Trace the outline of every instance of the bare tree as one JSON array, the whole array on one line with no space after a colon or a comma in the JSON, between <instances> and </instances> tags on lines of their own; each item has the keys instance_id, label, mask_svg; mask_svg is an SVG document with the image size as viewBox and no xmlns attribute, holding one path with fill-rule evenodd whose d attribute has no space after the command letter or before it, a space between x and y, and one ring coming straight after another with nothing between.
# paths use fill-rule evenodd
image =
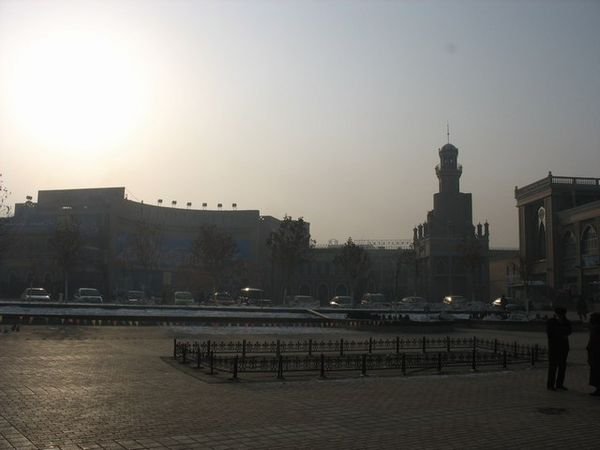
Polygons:
<instances>
[{"instance_id":1,"label":"bare tree","mask_svg":"<svg viewBox=\"0 0 600 450\"><path fill-rule=\"evenodd\" d=\"M363 248L355 244L350 236L342 248L339 254L334 257L334 264L340 267L349 279L352 287L353 305L356 305L360 292L360 287L367 279L370 269L371 264L367 253Z\"/></svg>"},{"instance_id":2,"label":"bare tree","mask_svg":"<svg viewBox=\"0 0 600 450\"><path fill-rule=\"evenodd\" d=\"M236 266L235 258L238 251L237 246L231 234L212 225L205 225L200 228L198 236L193 243L192 250L192 255L195 263L201 266L209 275L212 281L212 288L213 292L224 288L224 277L231 276Z\"/></svg>"},{"instance_id":3,"label":"bare tree","mask_svg":"<svg viewBox=\"0 0 600 450\"><path fill-rule=\"evenodd\" d=\"M276 264L282 276L283 282L283 302L285 303L287 295L291 292L291 286L296 271L302 263L308 261L309 253L312 243L308 225L301 217L295 220L286 215L280 225L278 230L272 233L267 242L271 250L272 262Z\"/></svg>"}]
</instances>

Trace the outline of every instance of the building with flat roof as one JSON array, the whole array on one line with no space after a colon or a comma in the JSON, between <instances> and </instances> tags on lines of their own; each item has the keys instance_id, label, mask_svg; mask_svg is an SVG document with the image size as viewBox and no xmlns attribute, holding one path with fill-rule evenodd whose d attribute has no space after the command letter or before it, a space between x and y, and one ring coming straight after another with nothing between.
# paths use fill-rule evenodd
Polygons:
<instances>
[{"instance_id":1,"label":"building with flat roof","mask_svg":"<svg viewBox=\"0 0 600 450\"><path fill-rule=\"evenodd\" d=\"M522 279L521 284L523 290L527 290L530 297L553 297L561 290L567 290L572 296L581 295L588 299L600 300L600 256L598 242L598 233L600 229L600 178L592 178L555 176L550 172L547 177L520 188L515 186L515 198L517 203L519 222L519 242Z\"/></svg>"},{"instance_id":2,"label":"building with flat roof","mask_svg":"<svg viewBox=\"0 0 600 450\"><path fill-rule=\"evenodd\" d=\"M0 264L1 270L0 288L5 296L17 296L24 288L32 285L46 287L56 295L63 290L63 275L56 263L56 250L53 238L59 224L67 218L77 223L81 242L77 260L69 274L71 291L79 287L96 287L109 299L126 290L137 289L145 290L149 295L164 296L166 291L189 290L198 295L209 295L211 287L206 275L194 268L191 259L192 245L203 225L212 225L232 235L237 248L236 259L242 268L237 279L231 281L232 289L248 285L269 289L271 284L270 255L267 243L270 233L278 228L280 221L272 217L261 216L259 210L199 210L153 205L127 200L124 187L106 188L54 190L39 191L37 203L30 201L15 205L15 215L5 222L5 234L9 239Z\"/></svg>"}]
</instances>

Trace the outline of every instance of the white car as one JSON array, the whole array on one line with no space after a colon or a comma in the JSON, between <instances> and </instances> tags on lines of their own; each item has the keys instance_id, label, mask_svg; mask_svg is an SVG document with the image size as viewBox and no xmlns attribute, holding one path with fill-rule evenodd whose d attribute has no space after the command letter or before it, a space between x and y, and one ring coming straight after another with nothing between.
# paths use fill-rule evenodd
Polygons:
<instances>
[{"instance_id":1,"label":"white car","mask_svg":"<svg viewBox=\"0 0 600 450\"><path fill-rule=\"evenodd\" d=\"M455 309L457 309L465 307L468 302L468 301L464 296L456 295L450 295L443 298L443 304L447 305Z\"/></svg>"},{"instance_id":2,"label":"white car","mask_svg":"<svg viewBox=\"0 0 600 450\"><path fill-rule=\"evenodd\" d=\"M399 309L414 309L419 310L423 309L428 309L428 304L425 298L417 296L409 296L401 299L396 305Z\"/></svg>"},{"instance_id":3,"label":"white car","mask_svg":"<svg viewBox=\"0 0 600 450\"><path fill-rule=\"evenodd\" d=\"M353 298L350 296L336 296L334 297L333 297L329 304L332 307L338 307L351 308L353 304Z\"/></svg>"},{"instance_id":4,"label":"white car","mask_svg":"<svg viewBox=\"0 0 600 450\"><path fill-rule=\"evenodd\" d=\"M103 298L98 290L93 288L81 288L76 291L73 298L74 302L81 303L103 303Z\"/></svg>"},{"instance_id":5,"label":"white car","mask_svg":"<svg viewBox=\"0 0 600 450\"><path fill-rule=\"evenodd\" d=\"M177 305L193 305L194 303L194 299L192 295L189 291L176 291L174 294L174 304Z\"/></svg>"},{"instance_id":6,"label":"white car","mask_svg":"<svg viewBox=\"0 0 600 450\"><path fill-rule=\"evenodd\" d=\"M27 288L21 296L21 300L28 301L43 301L48 302L50 301L50 297L46 290L42 288Z\"/></svg>"}]
</instances>

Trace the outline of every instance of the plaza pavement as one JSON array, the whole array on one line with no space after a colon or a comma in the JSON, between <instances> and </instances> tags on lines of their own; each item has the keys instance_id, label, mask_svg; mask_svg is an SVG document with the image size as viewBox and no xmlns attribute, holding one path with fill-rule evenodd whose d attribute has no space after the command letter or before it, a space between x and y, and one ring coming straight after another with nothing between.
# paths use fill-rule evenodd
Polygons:
<instances>
[{"instance_id":1,"label":"plaza pavement","mask_svg":"<svg viewBox=\"0 0 600 450\"><path fill-rule=\"evenodd\" d=\"M574 333L567 379L568 392L550 392L545 389L545 367L453 375L352 377L348 379L223 383L207 383L191 376L160 359L171 354L173 336L214 339L327 338L363 339L375 334L340 330L294 330L284 336L275 336L269 329L124 327L24 326L20 332L0 333L0 449L57 448L66 449L87 448L126 449L166 448L175 449L481 449L600 449L600 398L589 396L584 349L588 334L582 332ZM546 345L543 333L461 330L452 335L479 336Z\"/></svg>"}]
</instances>

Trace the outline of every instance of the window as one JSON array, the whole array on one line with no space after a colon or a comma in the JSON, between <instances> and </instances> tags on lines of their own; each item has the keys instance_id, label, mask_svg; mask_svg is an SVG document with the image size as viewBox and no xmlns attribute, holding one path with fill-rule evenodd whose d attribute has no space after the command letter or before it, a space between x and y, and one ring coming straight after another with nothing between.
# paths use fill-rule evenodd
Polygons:
<instances>
[{"instance_id":1,"label":"window","mask_svg":"<svg viewBox=\"0 0 600 450\"><path fill-rule=\"evenodd\" d=\"M598 254L598 237L595 228L592 226L588 226L583 233L581 245L582 247L582 255L594 255Z\"/></svg>"},{"instance_id":2,"label":"window","mask_svg":"<svg viewBox=\"0 0 600 450\"><path fill-rule=\"evenodd\" d=\"M598 238L596 230L593 226L588 226L584 231L582 236L581 245L582 265L585 267L589 267L596 266L600 265L600 258L598 250Z\"/></svg>"}]
</instances>

